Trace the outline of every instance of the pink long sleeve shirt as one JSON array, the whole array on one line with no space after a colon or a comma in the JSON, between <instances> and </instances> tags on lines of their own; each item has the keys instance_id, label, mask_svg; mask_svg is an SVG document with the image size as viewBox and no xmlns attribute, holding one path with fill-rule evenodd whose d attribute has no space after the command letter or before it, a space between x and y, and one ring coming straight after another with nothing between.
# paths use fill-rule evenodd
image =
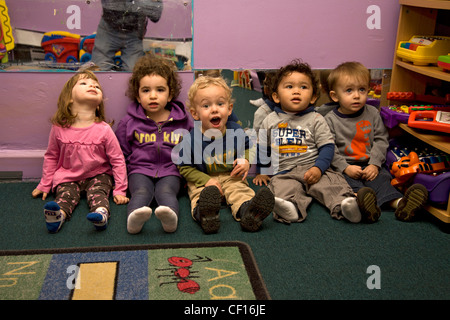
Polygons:
<instances>
[{"instance_id":1,"label":"pink long sleeve shirt","mask_svg":"<svg viewBox=\"0 0 450 320\"><path fill-rule=\"evenodd\" d=\"M115 187L113 191L113 195L126 195L127 185L127 176L125 160L116 136L110 126L104 122L100 122L84 128L63 128L59 126L53 125L50 133L48 147L44 157L43 172L41 180L37 188L43 192L49 192L57 187L60 183L80 181L104 173L114 176Z\"/></svg>"}]
</instances>

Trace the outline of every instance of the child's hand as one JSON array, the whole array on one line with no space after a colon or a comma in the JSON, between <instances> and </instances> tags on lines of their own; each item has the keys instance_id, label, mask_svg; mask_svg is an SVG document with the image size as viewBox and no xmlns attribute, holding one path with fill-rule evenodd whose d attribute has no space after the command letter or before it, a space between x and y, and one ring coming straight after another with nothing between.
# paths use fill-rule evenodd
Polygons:
<instances>
[{"instance_id":1,"label":"child's hand","mask_svg":"<svg viewBox=\"0 0 450 320\"><path fill-rule=\"evenodd\" d=\"M223 195L223 191L221 187L221 185L219 181L213 178L211 178L205 185L205 187L209 186L213 186L217 187L222 195Z\"/></svg>"},{"instance_id":2,"label":"child's hand","mask_svg":"<svg viewBox=\"0 0 450 320\"><path fill-rule=\"evenodd\" d=\"M373 180L377 177L379 172L379 168L376 165L370 164L362 171L362 178L368 181L372 181Z\"/></svg>"},{"instance_id":3,"label":"child's hand","mask_svg":"<svg viewBox=\"0 0 450 320\"><path fill-rule=\"evenodd\" d=\"M322 174L321 170L317 167L312 167L305 172L304 178L305 182L309 184L310 185L317 183L320 179L322 175Z\"/></svg>"},{"instance_id":4,"label":"child's hand","mask_svg":"<svg viewBox=\"0 0 450 320\"><path fill-rule=\"evenodd\" d=\"M345 168L344 173L350 177L351 178L357 180L362 178L363 172L362 168L360 166L354 165L350 165Z\"/></svg>"},{"instance_id":5,"label":"child's hand","mask_svg":"<svg viewBox=\"0 0 450 320\"><path fill-rule=\"evenodd\" d=\"M238 159L236 159L233 163L234 168L230 174L230 176L238 176L242 175L243 176L242 180L245 180L247 176L248 172L250 168L250 164L249 164L248 160L240 158Z\"/></svg>"},{"instance_id":6,"label":"child's hand","mask_svg":"<svg viewBox=\"0 0 450 320\"><path fill-rule=\"evenodd\" d=\"M263 184L267 186L269 181L270 181L270 177L266 175L258 174L253 180L253 182L255 185L262 186Z\"/></svg>"},{"instance_id":7,"label":"child's hand","mask_svg":"<svg viewBox=\"0 0 450 320\"><path fill-rule=\"evenodd\" d=\"M128 203L129 202L129 198L125 196L121 195L115 195L113 198L114 202L119 205Z\"/></svg>"},{"instance_id":8,"label":"child's hand","mask_svg":"<svg viewBox=\"0 0 450 320\"><path fill-rule=\"evenodd\" d=\"M33 190L32 193L33 198L37 198L38 196L42 194L42 200L45 200L48 194L49 193L43 192L37 188Z\"/></svg>"}]
</instances>

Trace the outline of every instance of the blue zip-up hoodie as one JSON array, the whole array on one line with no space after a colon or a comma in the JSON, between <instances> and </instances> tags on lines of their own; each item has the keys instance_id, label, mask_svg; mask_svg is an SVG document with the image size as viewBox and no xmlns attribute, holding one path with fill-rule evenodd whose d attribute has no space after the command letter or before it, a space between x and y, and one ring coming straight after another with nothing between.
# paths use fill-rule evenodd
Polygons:
<instances>
[{"instance_id":1,"label":"blue zip-up hoodie","mask_svg":"<svg viewBox=\"0 0 450 320\"><path fill-rule=\"evenodd\" d=\"M174 100L165 107L171 110L168 120L162 123L157 123L147 117L143 108L138 102L132 102L128 107L127 114L119 123L116 132L115 132L125 157L128 175L134 173L138 173L153 177L162 177L172 175L181 176L176 165L172 162L171 155L172 148L181 141L181 134L173 132L177 129L184 129L190 131L193 127L193 120L187 112L181 102Z\"/></svg>"}]
</instances>

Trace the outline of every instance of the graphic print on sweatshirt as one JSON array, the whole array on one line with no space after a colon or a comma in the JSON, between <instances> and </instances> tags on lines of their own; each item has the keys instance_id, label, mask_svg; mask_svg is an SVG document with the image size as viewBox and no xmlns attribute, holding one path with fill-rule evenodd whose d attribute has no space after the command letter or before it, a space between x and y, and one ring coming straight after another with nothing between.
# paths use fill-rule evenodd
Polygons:
<instances>
[{"instance_id":1,"label":"graphic print on sweatshirt","mask_svg":"<svg viewBox=\"0 0 450 320\"><path fill-rule=\"evenodd\" d=\"M357 161L363 161L369 159L368 152L368 147L370 147L369 135L372 130L372 125L370 121L362 120L356 123L356 133L351 142L350 145L345 147L345 155L352 157Z\"/></svg>"}]
</instances>

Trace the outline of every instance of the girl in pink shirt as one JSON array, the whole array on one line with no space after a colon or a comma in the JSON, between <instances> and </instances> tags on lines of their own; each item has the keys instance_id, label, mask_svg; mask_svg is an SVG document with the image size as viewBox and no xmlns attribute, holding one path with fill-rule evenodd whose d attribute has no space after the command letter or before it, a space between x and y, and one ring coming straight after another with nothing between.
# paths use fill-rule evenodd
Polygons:
<instances>
[{"instance_id":1,"label":"girl in pink shirt","mask_svg":"<svg viewBox=\"0 0 450 320\"><path fill-rule=\"evenodd\" d=\"M99 230L106 229L109 216L109 195L112 188L115 204L126 204L130 200L126 197L127 179L125 160L119 144L115 135L109 124L105 123L105 116L102 90L94 73L86 70L76 74L66 82L58 99L58 109L52 119L52 124L47 151L44 156L43 173L39 184L32 194L35 198L41 195L44 201L50 191L55 191L55 201L47 202L44 206L44 213L48 231L52 233L58 232L65 220L69 220L73 211L80 199L80 193L85 190L90 211L86 218ZM116 185L113 190L113 178Z\"/></svg>"}]
</instances>

